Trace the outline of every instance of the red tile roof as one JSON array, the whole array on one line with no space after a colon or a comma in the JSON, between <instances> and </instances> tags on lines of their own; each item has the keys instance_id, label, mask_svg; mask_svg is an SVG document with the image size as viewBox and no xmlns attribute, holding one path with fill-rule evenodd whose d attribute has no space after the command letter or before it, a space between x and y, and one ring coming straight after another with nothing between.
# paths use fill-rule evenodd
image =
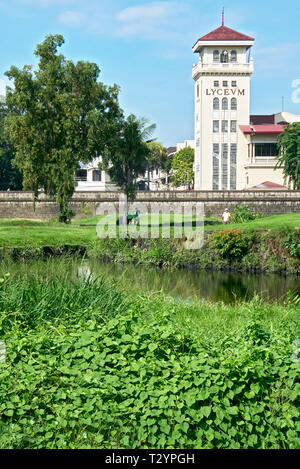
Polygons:
<instances>
[{"instance_id":1,"label":"red tile roof","mask_svg":"<svg viewBox=\"0 0 300 469\"><path fill-rule=\"evenodd\" d=\"M249 36L245 35L227 27L222 25L218 28L202 37L197 40L200 41L254 41L255 39Z\"/></svg>"},{"instance_id":2,"label":"red tile roof","mask_svg":"<svg viewBox=\"0 0 300 469\"><path fill-rule=\"evenodd\" d=\"M268 124L264 125L241 125L240 127L241 131L245 134L253 134L251 135L258 134L279 134L283 132L284 130L284 126L282 125L277 125Z\"/></svg>"},{"instance_id":3,"label":"red tile roof","mask_svg":"<svg viewBox=\"0 0 300 469\"><path fill-rule=\"evenodd\" d=\"M287 189L286 187L279 184L268 181L261 183L251 188L254 189L273 189L271 188L278 189Z\"/></svg>"}]
</instances>

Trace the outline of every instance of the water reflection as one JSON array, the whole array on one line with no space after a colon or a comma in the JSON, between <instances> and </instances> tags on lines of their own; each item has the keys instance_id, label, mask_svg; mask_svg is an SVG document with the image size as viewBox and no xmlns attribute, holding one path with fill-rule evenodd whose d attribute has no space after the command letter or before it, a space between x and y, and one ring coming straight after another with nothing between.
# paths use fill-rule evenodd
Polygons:
<instances>
[{"instance_id":1,"label":"water reflection","mask_svg":"<svg viewBox=\"0 0 300 469\"><path fill-rule=\"evenodd\" d=\"M161 291L176 298L182 298L187 300L204 299L211 301L222 301L226 303L233 303L237 301L248 301L257 293L267 301L284 300L289 290L294 295L300 295L300 278L296 276L237 274L221 272L214 272L183 270L162 270L143 266L125 265L109 263L102 263L96 260L89 260L81 261L77 259L68 260L64 259L51 259L44 261L21 262L17 263L9 262L8 264L0 263L0 276L9 271L12 276L39 275L43 278L53 278L67 276L74 279L103 276L110 280L117 280L122 287L128 288L132 291L140 291L148 293Z\"/></svg>"},{"instance_id":2,"label":"water reflection","mask_svg":"<svg viewBox=\"0 0 300 469\"><path fill-rule=\"evenodd\" d=\"M300 293L300 278L296 276L260 275L248 274L236 274L221 272L212 272L183 270L167 271L153 268L129 265L103 264L94 261L90 261L89 266L93 275L104 275L108 278L119 280L121 284L125 287L137 288L145 292L162 291L167 294L176 297L180 297L188 299L199 299L204 298L211 301L222 301L226 303L232 303L238 301L248 301L257 293L267 301L271 300L283 300L286 296L289 290L295 295Z\"/></svg>"}]
</instances>

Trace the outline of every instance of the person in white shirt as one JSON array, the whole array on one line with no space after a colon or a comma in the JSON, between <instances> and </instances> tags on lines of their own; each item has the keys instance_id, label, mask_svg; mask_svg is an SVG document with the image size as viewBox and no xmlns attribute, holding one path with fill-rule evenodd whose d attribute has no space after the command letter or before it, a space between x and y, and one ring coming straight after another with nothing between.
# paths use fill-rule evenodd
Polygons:
<instances>
[{"instance_id":1,"label":"person in white shirt","mask_svg":"<svg viewBox=\"0 0 300 469\"><path fill-rule=\"evenodd\" d=\"M231 216L228 208L226 208L222 216L223 225L224 224L230 224L231 218Z\"/></svg>"}]
</instances>

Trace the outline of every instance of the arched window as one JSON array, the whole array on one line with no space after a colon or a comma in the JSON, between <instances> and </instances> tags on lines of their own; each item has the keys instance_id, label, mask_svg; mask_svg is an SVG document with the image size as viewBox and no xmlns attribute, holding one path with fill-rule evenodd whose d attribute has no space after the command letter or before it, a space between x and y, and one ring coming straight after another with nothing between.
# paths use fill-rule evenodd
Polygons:
<instances>
[{"instance_id":1,"label":"arched window","mask_svg":"<svg viewBox=\"0 0 300 469\"><path fill-rule=\"evenodd\" d=\"M213 61L215 62L219 62L220 60L220 55L218 50L215 50L213 53Z\"/></svg>"},{"instance_id":2,"label":"arched window","mask_svg":"<svg viewBox=\"0 0 300 469\"><path fill-rule=\"evenodd\" d=\"M214 98L213 103L213 110L219 110L220 106L219 102L219 98Z\"/></svg>"},{"instance_id":3,"label":"arched window","mask_svg":"<svg viewBox=\"0 0 300 469\"><path fill-rule=\"evenodd\" d=\"M237 60L237 52L234 50L231 51L231 55L230 58L231 62L236 62Z\"/></svg>"},{"instance_id":4,"label":"arched window","mask_svg":"<svg viewBox=\"0 0 300 469\"><path fill-rule=\"evenodd\" d=\"M228 52L227 50L223 50L221 56L221 62L224 63L228 63L229 59L228 56Z\"/></svg>"},{"instance_id":5,"label":"arched window","mask_svg":"<svg viewBox=\"0 0 300 469\"><path fill-rule=\"evenodd\" d=\"M236 98L232 98L231 101L231 110L237 110L237 100Z\"/></svg>"},{"instance_id":6,"label":"arched window","mask_svg":"<svg viewBox=\"0 0 300 469\"><path fill-rule=\"evenodd\" d=\"M227 98L223 98L222 101L222 110L228 110L228 100Z\"/></svg>"}]
</instances>

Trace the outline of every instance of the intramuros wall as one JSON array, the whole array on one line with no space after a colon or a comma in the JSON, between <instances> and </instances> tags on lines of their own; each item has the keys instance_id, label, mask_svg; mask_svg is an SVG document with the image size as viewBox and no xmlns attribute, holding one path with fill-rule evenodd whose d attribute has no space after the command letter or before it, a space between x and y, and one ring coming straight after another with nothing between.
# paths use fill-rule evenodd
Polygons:
<instances>
[{"instance_id":1,"label":"intramuros wall","mask_svg":"<svg viewBox=\"0 0 300 469\"><path fill-rule=\"evenodd\" d=\"M130 208L141 208L144 212L145 204L151 213L151 204L157 205L162 202L177 203L183 207L196 207L197 202L204 203L205 216L210 217L220 217L226 207L233 211L235 205L248 205L254 212L269 215L300 212L300 191L185 191L176 191L154 192L145 191L137 193L136 201L132 204ZM58 215L58 208L55 201L41 192L34 211L33 192L0 192L0 218L12 218L45 219ZM117 192L92 192L76 192L70 203L70 208L74 213L76 217L85 216L92 216L101 211L101 205L105 202L112 202L118 212L119 198L121 194Z\"/></svg>"}]
</instances>

